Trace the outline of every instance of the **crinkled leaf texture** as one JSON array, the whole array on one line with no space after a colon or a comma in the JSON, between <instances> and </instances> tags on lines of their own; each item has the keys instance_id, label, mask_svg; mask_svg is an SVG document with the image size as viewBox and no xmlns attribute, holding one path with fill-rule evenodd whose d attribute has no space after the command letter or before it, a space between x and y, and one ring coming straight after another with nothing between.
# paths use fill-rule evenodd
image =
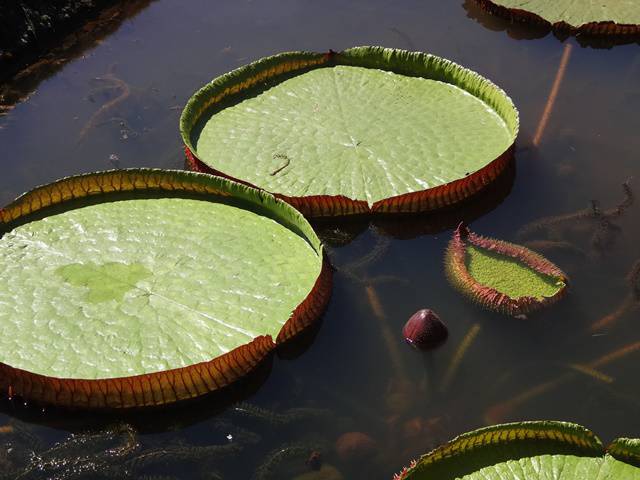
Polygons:
<instances>
[{"instance_id":1,"label":"crinkled leaf texture","mask_svg":"<svg viewBox=\"0 0 640 480\"><path fill-rule=\"evenodd\" d=\"M308 216L330 216L350 214L429 211L456 203L479 191L494 180L508 166L518 129L518 114L511 101L502 90L478 74L449 61L429 54L377 47L357 47L337 53L322 54L305 52L285 53L262 59L217 78L197 92L189 101L181 117L181 130L187 153L187 163L193 169L230 177L272 192L295 206Z\"/></svg>"},{"instance_id":2,"label":"crinkled leaf texture","mask_svg":"<svg viewBox=\"0 0 640 480\"><path fill-rule=\"evenodd\" d=\"M636 0L475 0L485 9L508 18L540 24L547 24L562 30L568 30L593 35L609 35L613 36L636 35L640 34L640 3Z\"/></svg>"},{"instance_id":3,"label":"crinkled leaf texture","mask_svg":"<svg viewBox=\"0 0 640 480\"><path fill-rule=\"evenodd\" d=\"M448 443L423 456L396 476L397 480L609 480L640 480L640 469L636 467L638 460L637 440L623 439L617 440L611 445L606 453L600 440L590 431L578 425L564 422L546 421L532 421L491 426L461 435Z\"/></svg>"},{"instance_id":4,"label":"crinkled leaf texture","mask_svg":"<svg viewBox=\"0 0 640 480\"><path fill-rule=\"evenodd\" d=\"M218 177L181 171L122 170L71 177L30 191L0 211L3 229L0 244L0 386L33 401L66 406L108 408L159 405L192 398L233 383L267 360L277 343L284 343L318 318L330 293L330 275L319 240L306 220L290 206L268 194Z\"/></svg>"}]
</instances>

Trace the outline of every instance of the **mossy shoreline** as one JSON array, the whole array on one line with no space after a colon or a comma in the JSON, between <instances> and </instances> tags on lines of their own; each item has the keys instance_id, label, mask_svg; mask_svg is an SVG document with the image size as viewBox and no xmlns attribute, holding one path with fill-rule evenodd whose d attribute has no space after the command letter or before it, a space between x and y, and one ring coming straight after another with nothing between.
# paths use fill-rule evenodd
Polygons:
<instances>
[{"instance_id":1,"label":"mossy shoreline","mask_svg":"<svg viewBox=\"0 0 640 480\"><path fill-rule=\"evenodd\" d=\"M136 14L154 0L64 0L53 2L42 0L5 0L0 8L0 112L9 108L37 87L40 81L55 72L70 60L80 55L86 50L95 46L99 40L116 30L124 20Z\"/></svg>"}]
</instances>

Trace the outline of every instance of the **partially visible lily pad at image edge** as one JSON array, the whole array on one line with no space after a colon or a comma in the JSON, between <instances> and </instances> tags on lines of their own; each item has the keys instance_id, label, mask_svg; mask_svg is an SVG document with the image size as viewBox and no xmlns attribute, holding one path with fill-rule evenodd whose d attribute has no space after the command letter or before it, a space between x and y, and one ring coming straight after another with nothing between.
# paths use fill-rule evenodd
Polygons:
<instances>
[{"instance_id":1,"label":"partially visible lily pad at image edge","mask_svg":"<svg viewBox=\"0 0 640 480\"><path fill-rule=\"evenodd\" d=\"M626 37L640 39L640 3L634 0L584 0L580 1L570 0L473 0L484 9L491 13L511 20L549 28L570 33L598 37Z\"/></svg>"},{"instance_id":2,"label":"partially visible lily pad at image edge","mask_svg":"<svg viewBox=\"0 0 640 480\"><path fill-rule=\"evenodd\" d=\"M588 429L573 423L554 421L526 421L514 423L494 425L463 434L419 458L395 476L393 480L481 480L492 479L509 480L514 479L533 480L640 480L640 439L617 438L606 449L598 437Z\"/></svg>"},{"instance_id":3,"label":"partially visible lily pad at image edge","mask_svg":"<svg viewBox=\"0 0 640 480\"><path fill-rule=\"evenodd\" d=\"M511 163L519 125L518 113L511 100L501 89L480 75L453 62L430 54L378 47L355 47L337 53L288 52L261 59L217 78L194 94L183 111L180 126L189 168L234 179L270 192L293 205L309 218L372 214L427 212L454 205L484 189L496 179Z\"/></svg>"},{"instance_id":4,"label":"partially visible lily pad at image edge","mask_svg":"<svg viewBox=\"0 0 640 480\"><path fill-rule=\"evenodd\" d=\"M165 405L201 396L234 384L270 360L273 353L313 325L323 312L331 293L331 273L320 241L302 215L287 204L268 194L218 177L191 172L147 169L133 169L95 173L66 178L30 191L0 210L0 356L0 390L34 403L72 408L115 409Z\"/></svg>"}]
</instances>

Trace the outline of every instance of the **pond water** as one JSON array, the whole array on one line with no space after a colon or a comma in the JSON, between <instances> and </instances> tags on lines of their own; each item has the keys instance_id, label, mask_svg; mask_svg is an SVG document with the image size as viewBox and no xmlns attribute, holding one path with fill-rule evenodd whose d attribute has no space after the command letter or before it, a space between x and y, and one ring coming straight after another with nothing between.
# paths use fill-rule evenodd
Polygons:
<instances>
[{"instance_id":1,"label":"pond water","mask_svg":"<svg viewBox=\"0 0 640 480\"><path fill-rule=\"evenodd\" d=\"M606 441L618 436L640 437L640 391L637 380L639 309L627 308L609 324L591 328L600 319L619 308L631 292L625 277L640 254L639 206L634 204L621 216L547 223L522 239L517 232L534 220L588 209L594 200L602 211L616 206L624 199L623 181L637 192L640 185L640 81L640 46L633 44L601 49L516 26L482 13L471 1L411 0L337 0L193 1L157 0L96 47L41 83L31 96L0 119L0 205L32 186L80 172L135 166L182 168L183 158L177 124L181 109L193 91L215 76L260 57L287 50L338 50L357 45L379 45L431 52L462 64L493 80L509 94L521 113L521 132L517 143L515 175L477 206L447 217L424 217L377 225L321 225L335 269L333 296L318 332L306 350L294 359L276 359L263 384L238 405L218 407L210 401L174 411L125 419L134 422L140 451L165 449L134 466L135 472L187 479L289 479L308 471L305 461L311 448L322 452L323 461L341 471L344 479L388 479L419 454L456 435L492 422L528 419L558 419L582 423ZM478 233L515 241L531 240L572 277L570 296L551 308L524 321L484 311L464 299L445 282L442 255L458 218L467 218ZM118 420L35 409L4 398L0 415L1 462L50 448L73 433ZM44 456L43 468L51 474L30 470L19 478L95 478L99 476L84 456L113 447L127 430L120 426L108 448L104 436L82 437ZM401 329L407 318L419 308L433 308L449 326L448 343L428 355L418 354L402 342ZM563 53L568 56L567 70L546 129L537 146L532 141ZM368 434L376 445L359 458L344 459L335 452L336 439L347 431ZM459 355L461 343L469 347Z\"/></svg>"}]
</instances>

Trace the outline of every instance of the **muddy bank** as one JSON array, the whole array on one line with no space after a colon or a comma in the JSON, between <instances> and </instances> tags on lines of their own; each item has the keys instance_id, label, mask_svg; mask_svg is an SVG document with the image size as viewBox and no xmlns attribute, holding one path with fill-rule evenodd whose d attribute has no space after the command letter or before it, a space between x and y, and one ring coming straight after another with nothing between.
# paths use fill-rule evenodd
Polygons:
<instances>
[{"instance_id":1,"label":"muddy bank","mask_svg":"<svg viewBox=\"0 0 640 480\"><path fill-rule=\"evenodd\" d=\"M60 69L62 65L96 45L100 40L117 29L124 20L133 16L154 0L66 0L54 2L43 0L4 0L0 9L0 114L31 92L40 81Z\"/></svg>"}]
</instances>

